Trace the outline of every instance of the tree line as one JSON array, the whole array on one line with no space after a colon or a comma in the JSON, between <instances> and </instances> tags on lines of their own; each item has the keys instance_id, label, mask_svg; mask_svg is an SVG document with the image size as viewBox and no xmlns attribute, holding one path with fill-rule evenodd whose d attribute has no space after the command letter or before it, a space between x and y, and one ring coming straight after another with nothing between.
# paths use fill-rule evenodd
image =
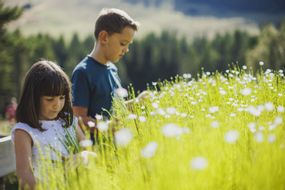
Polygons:
<instances>
[{"instance_id":1,"label":"tree line","mask_svg":"<svg viewBox=\"0 0 285 190\"><path fill-rule=\"evenodd\" d=\"M131 83L136 90L141 90L145 89L148 83L159 80L169 79L179 74L188 73L194 76L200 72L202 67L206 71L214 72L215 71L223 72L229 69L230 65L246 65L254 71L258 70L258 61L264 61L264 69L268 68L276 70L284 69L285 65L285 21L277 26L270 24L263 26L260 30L260 34L255 36L243 31L237 31L230 33L222 34L218 34L211 40L204 37L194 38L190 43L186 37L177 37L175 33L164 31L160 34L151 33L140 39L135 41L131 44L129 53L117 64L120 76L125 87ZM93 46L94 38L90 35L83 39L79 38L78 34L74 34L71 40L68 41L62 36L56 38L46 34L40 34L26 37L22 35L20 30L9 32L6 27L7 23L18 18L21 14L22 10L18 8L8 8L4 6L1 0L0 1L0 111L3 111L11 96L19 97L24 76L26 72L33 63L43 58L57 62L70 77L73 69L81 59L89 53Z\"/></svg>"}]
</instances>

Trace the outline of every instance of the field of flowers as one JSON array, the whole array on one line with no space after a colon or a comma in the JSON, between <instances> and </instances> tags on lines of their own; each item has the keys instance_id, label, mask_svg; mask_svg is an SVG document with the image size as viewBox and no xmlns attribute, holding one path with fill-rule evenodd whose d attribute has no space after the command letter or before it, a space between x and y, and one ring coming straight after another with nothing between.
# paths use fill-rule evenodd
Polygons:
<instances>
[{"instance_id":1,"label":"field of flowers","mask_svg":"<svg viewBox=\"0 0 285 190\"><path fill-rule=\"evenodd\" d=\"M149 97L141 101L135 101L130 112L118 99L115 104L115 113L110 121L104 121L98 116L98 142L96 146L85 148L93 153L85 151L81 153L82 160L76 161L66 161L65 165L60 164L44 168L45 176L39 185L39 189L67 189L134 190L157 189L198 190L202 189L221 190L285 190L285 127L284 123L285 89L284 71L261 71L254 76L245 66L241 69L228 70L225 74L204 72L196 79L187 74L175 78L169 82L153 82L149 88Z\"/></svg>"}]
</instances>

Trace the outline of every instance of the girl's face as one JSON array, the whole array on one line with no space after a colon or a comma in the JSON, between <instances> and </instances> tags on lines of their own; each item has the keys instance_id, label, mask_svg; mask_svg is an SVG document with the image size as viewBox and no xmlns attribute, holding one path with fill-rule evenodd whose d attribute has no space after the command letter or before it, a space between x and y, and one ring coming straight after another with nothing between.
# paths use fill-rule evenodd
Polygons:
<instances>
[{"instance_id":1,"label":"girl's face","mask_svg":"<svg viewBox=\"0 0 285 190\"><path fill-rule=\"evenodd\" d=\"M40 108L39 119L42 120L52 120L56 118L61 110L63 109L65 102L65 96L63 95L59 96L41 96L40 99Z\"/></svg>"}]
</instances>

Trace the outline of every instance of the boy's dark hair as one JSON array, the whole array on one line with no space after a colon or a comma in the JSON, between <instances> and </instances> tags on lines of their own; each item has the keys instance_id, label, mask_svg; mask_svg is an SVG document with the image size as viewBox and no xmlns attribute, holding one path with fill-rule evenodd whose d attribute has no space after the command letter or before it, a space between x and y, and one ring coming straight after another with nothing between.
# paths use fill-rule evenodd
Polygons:
<instances>
[{"instance_id":1,"label":"boy's dark hair","mask_svg":"<svg viewBox=\"0 0 285 190\"><path fill-rule=\"evenodd\" d=\"M98 39L99 33L104 30L109 34L111 35L114 33L121 33L124 28L126 27L130 27L136 31L138 30L139 24L139 23L135 21L125 12L119 9L116 9L113 8L109 9L102 9L96 21L95 26L94 35L96 39Z\"/></svg>"},{"instance_id":2,"label":"boy's dark hair","mask_svg":"<svg viewBox=\"0 0 285 190\"><path fill-rule=\"evenodd\" d=\"M68 77L64 72L58 65L53 62L45 60L41 60L33 65L27 73L25 79L23 88L21 96L16 112L16 118L17 122L21 122L26 123L33 128L36 128L43 132L44 130L39 122L40 102L40 96L56 96L65 95L65 103L63 109L59 112L58 116L65 121L66 125L64 126L70 126L73 121L73 113L71 103L71 84Z\"/></svg>"}]
</instances>

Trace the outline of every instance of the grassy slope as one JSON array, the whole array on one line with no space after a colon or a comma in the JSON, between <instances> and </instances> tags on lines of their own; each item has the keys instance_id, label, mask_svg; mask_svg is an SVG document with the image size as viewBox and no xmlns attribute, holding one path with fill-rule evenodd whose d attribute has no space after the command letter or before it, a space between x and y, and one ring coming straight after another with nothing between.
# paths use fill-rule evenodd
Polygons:
<instances>
[{"instance_id":1,"label":"grassy slope","mask_svg":"<svg viewBox=\"0 0 285 190\"><path fill-rule=\"evenodd\" d=\"M222 33L226 31L231 31L237 29L246 30L256 34L258 30L256 24L238 17L226 18L217 18L208 16L202 17L203 16L196 17L186 16L179 12L174 11L170 8L166 6L158 9L156 8L147 8L142 5L133 5L126 3L120 2L120 0L70 0L66 1L62 0L32 0L28 1L12 0L5 0L7 5L23 4L23 2L31 2L34 6L29 10L25 11L21 18L15 22L11 23L9 26L10 29L20 28L25 35L35 34L41 32L57 36L61 34L68 38L75 32L79 32L81 37L88 35L93 33L93 24L100 9L104 7L114 7L124 9L134 18L140 22L142 26L138 35L140 37L151 31L159 33L162 29L169 29L175 31L180 35L184 35L190 38L199 35L206 35L211 37L218 32Z\"/></svg>"}]
</instances>

